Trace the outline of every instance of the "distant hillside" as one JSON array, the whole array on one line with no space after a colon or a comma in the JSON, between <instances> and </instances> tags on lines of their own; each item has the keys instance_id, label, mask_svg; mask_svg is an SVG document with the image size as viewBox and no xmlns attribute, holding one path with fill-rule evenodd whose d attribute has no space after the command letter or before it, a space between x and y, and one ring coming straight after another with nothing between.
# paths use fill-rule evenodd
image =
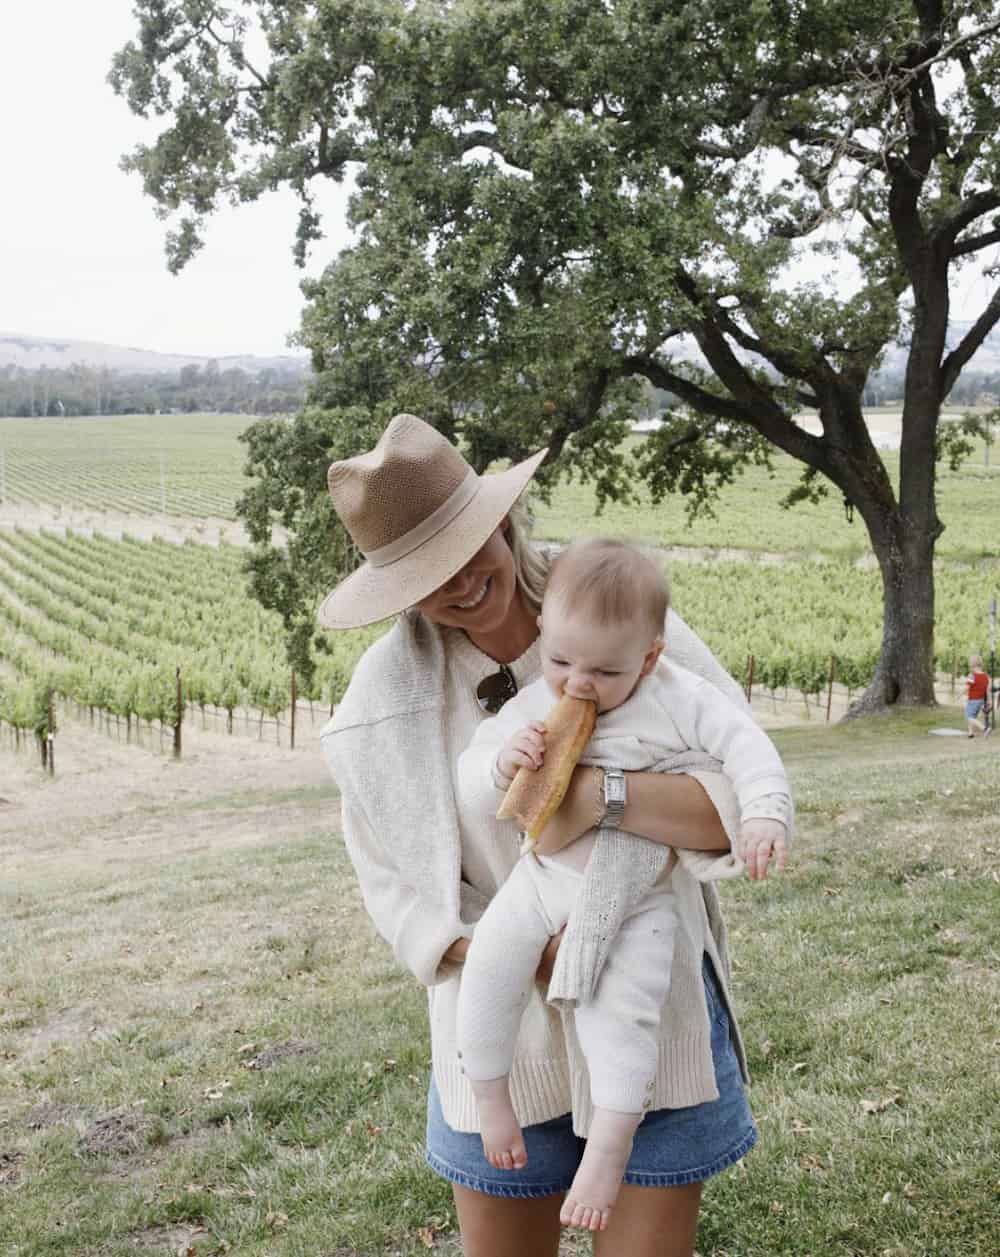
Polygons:
<instances>
[{"instance_id":1,"label":"distant hillside","mask_svg":"<svg viewBox=\"0 0 1000 1257\"><path fill-rule=\"evenodd\" d=\"M0 367L15 366L30 370L41 368L68 368L76 364L136 374L151 374L176 372L186 365L204 366L214 360L221 372L234 367L255 375L267 369L305 374L311 369L307 355L278 355L274 356L234 355L216 357L160 353L156 351L73 339L36 337L14 333L0 333Z\"/></svg>"}]
</instances>

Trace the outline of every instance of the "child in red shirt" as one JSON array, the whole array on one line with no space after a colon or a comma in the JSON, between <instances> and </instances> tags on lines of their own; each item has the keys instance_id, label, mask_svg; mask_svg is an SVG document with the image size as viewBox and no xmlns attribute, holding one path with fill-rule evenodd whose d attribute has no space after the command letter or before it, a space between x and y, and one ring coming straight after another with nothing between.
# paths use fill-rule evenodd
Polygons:
<instances>
[{"instance_id":1,"label":"child in red shirt","mask_svg":"<svg viewBox=\"0 0 1000 1257\"><path fill-rule=\"evenodd\" d=\"M966 719L969 739L973 737L980 731L986 737L992 732L992 726L984 716L985 728L976 719L984 710L989 691L989 676L984 670L981 656L974 654L969 657L970 674L964 678L966 689Z\"/></svg>"}]
</instances>

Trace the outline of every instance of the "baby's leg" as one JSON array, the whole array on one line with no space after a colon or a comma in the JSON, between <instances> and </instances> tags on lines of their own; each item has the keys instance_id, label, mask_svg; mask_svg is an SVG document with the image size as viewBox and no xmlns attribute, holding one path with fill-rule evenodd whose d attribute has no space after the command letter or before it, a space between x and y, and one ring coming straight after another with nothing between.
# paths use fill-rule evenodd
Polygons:
<instances>
[{"instance_id":1,"label":"baby's leg","mask_svg":"<svg viewBox=\"0 0 1000 1257\"><path fill-rule=\"evenodd\" d=\"M562 1206L559 1219L565 1225L593 1231L605 1230L609 1223L612 1209L616 1201L631 1152L635 1133L644 1115L641 1111L635 1114L594 1107L583 1157Z\"/></svg>"},{"instance_id":2,"label":"baby's leg","mask_svg":"<svg viewBox=\"0 0 1000 1257\"><path fill-rule=\"evenodd\" d=\"M644 899L635 913L626 919L613 942L592 1002L575 1009L575 1025L588 1065L594 1109L583 1157L560 1213L563 1224L595 1231L606 1229L631 1152L635 1132L652 1103L658 1058L660 1016L670 985L676 918L671 890L659 888Z\"/></svg>"},{"instance_id":3,"label":"baby's leg","mask_svg":"<svg viewBox=\"0 0 1000 1257\"><path fill-rule=\"evenodd\" d=\"M485 1157L498 1169L522 1168L528 1162L521 1131L510 1097L509 1078L521 1018L531 994L543 949L563 922L554 922L538 894L535 857L528 855L518 863L476 927L463 968L458 1007L457 1036L463 1070L476 1096Z\"/></svg>"}]
</instances>

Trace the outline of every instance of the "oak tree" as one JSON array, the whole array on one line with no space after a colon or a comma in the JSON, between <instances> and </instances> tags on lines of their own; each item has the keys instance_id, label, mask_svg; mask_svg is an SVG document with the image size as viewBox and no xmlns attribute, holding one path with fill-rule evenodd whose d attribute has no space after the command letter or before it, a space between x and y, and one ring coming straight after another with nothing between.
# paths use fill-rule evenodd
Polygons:
<instances>
[{"instance_id":1,"label":"oak tree","mask_svg":"<svg viewBox=\"0 0 1000 1257\"><path fill-rule=\"evenodd\" d=\"M343 546L323 546L335 526L313 501L330 448L360 448L396 409L412 410L465 441L477 467L548 444L550 477L566 466L594 480L600 498L628 495L639 478L658 496L680 490L702 505L749 459L765 461L774 446L804 464L796 498L812 499L832 484L864 520L882 573L885 613L881 660L861 707L933 702L934 546L943 529L935 504L936 466L951 434L940 423L942 401L1000 316L995 246L1000 242L1000 20L989 0L285 0L137 0L138 35L116 55L110 80L137 113L163 119L158 139L127 157L171 227L168 265L180 268L199 246L202 221L224 200L251 200L282 184L302 198L295 247L299 260L322 234L315 196L323 180L355 180L350 215L356 238L306 290L300 341L311 349L318 375L313 405L288 432L251 435L252 467L267 472L253 445L287 444L285 480L251 494L247 518L258 540L258 561L290 610L349 558ZM861 399L870 376L897 340L907 344L898 484L894 484L865 424ZM665 390L681 402L633 459L621 442L642 388ZM955 275L967 265L983 266L992 292L957 334L950 310ZM293 562L269 546L269 515L276 506L307 552ZM822 430L809 432L794 417L811 407Z\"/></svg>"}]
</instances>

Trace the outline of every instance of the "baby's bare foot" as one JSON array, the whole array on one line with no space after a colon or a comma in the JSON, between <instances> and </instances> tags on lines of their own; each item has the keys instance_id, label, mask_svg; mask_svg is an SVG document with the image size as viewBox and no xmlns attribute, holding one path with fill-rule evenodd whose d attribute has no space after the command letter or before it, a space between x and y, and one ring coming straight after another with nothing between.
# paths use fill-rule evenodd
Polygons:
<instances>
[{"instance_id":1,"label":"baby's bare foot","mask_svg":"<svg viewBox=\"0 0 1000 1257\"><path fill-rule=\"evenodd\" d=\"M563 1225L596 1232L605 1230L609 1223L612 1209L616 1201L631 1151L634 1133L642 1115L622 1114L596 1108L581 1163L560 1210L560 1220Z\"/></svg>"},{"instance_id":2,"label":"baby's bare foot","mask_svg":"<svg viewBox=\"0 0 1000 1257\"><path fill-rule=\"evenodd\" d=\"M509 1170L524 1168L528 1160L522 1133L513 1108L509 1093L508 1078L503 1078L472 1083L477 1101L484 1154L489 1162L496 1168Z\"/></svg>"}]
</instances>

